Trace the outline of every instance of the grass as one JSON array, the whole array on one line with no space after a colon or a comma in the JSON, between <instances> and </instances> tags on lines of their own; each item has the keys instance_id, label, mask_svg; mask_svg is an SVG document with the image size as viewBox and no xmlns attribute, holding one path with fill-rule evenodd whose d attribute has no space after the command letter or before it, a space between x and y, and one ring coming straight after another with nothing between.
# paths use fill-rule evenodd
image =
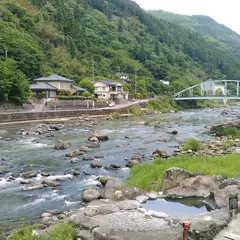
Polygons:
<instances>
[{"instance_id":1,"label":"grass","mask_svg":"<svg viewBox=\"0 0 240 240\"><path fill-rule=\"evenodd\" d=\"M35 226L29 225L25 223L18 229L14 230L9 238L6 239L11 240L73 240L77 239L76 236L76 230L74 226L70 224L66 223L59 223L55 225L48 235L39 237L33 235L32 232L34 229L38 229L37 226Z\"/></svg>"},{"instance_id":2,"label":"grass","mask_svg":"<svg viewBox=\"0 0 240 240\"><path fill-rule=\"evenodd\" d=\"M239 137L240 135L240 129L236 127L228 127L223 129L223 134L224 136L228 136Z\"/></svg>"},{"instance_id":3,"label":"grass","mask_svg":"<svg viewBox=\"0 0 240 240\"><path fill-rule=\"evenodd\" d=\"M131 169L131 173L126 185L129 187L138 187L145 190L153 190L157 191L161 190L163 177L166 170L172 167L176 167L185 169L191 172L200 172L205 174L214 175L221 175L226 178L239 176L240 175L239 171L240 167L239 154L232 154L230 155L226 155L214 157L201 157L179 156L175 157L169 160L157 160L155 164L151 163L147 163L135 166Z\"/></svg>"},{"instance_id":4,"label":"grass","mask_svg":"<svg viewBox=\"0 0 240 240\"><path fill-rule=\"evenodd\" d=\"M190 138L188 139L187 139L182 148L184 151L190 150L194 151L198 151L201 147L201 145L198 139L194 138Z\"/></svg>"}]
</instances>

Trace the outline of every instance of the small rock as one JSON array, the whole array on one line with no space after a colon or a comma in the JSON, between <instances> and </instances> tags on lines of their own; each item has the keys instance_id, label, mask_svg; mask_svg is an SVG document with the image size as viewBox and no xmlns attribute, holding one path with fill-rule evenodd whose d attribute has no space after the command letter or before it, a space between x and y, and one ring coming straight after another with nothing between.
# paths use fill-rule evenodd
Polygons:
<instances>
[{"instance_id":1,"label":"small rock","mask_svg":"<svg viewBox=\"0 0 240 240\"><path fill-rule=\"evenodd\" d=\"M83 159L85 161L90 161L94 160L94 157L88 156L84 156Z\"/></svg>"},{"instance_id":2,"label":"small rock","mask_svg":"<svg viewBox=\"0 0 240 240\"><path fill-rule=\"evenodd\" d=\"M151 200L156 200L158 197L158 193L156 192L149 192L145 195Z\"/></svg>"},{"instance_id":3,"label":"small rock","mask_svg":"<svg viewBox=\"0 0 240 240\"><path fill-rule=\"evenodd\" d=\"M127 161L126 166L127 167L131 168L136 165L139 165L141 163L137 160L133 160L131 159Z\"/></svg>"},{"instance_id":4,"label":"small rock","mask_svg":"<svg viewBox=\"0 0 240 240\"><path fill-rule=\"evenodd\" d=\"M99 161L98 161L91 162L91 165L89 165L93 168L101 168L102 166L102 165Z\"/></svg>"},{"instance_id":5,"label":"small rock","mask_svg":"<svg viewBox=\"0 0 240 240\"><path fill-rule=\"evenodd\" d=\"M149 197L145 195L141 195L137 197L136 196L136 201L138 201L140 203L145 203L149 198Z\"/></svg>"},{"instance_id":6,"label":"small rock","mask_svg":"<svg viewBox=\"0 0 240 240\"><path fill-rule=\"evenodd\" d=\"M100 197L101 195L98 190L94 189L88 189L84 191L82 197L82 198L85 202L89 202L95 199L101 198Z\"/></svg>"},{"instance_id":7,"label":"small rock","mask_svg":"<svg viewBox=\"0 0 240 240\"><path fill-rule=\"evenodd\" d=\"M173 135L177 135L178 133L178 131L177 130L173 130L172 133Z\"/></svg>"},{"instance_id":8,"label":"small rock","mask_svg":"<svg viewBox=\"0 0 240 240\"><path fill-rule=\"evenodd\" d=\"M53 188L61 185L60 184L59 182L49 181L44 181L41 183L50 187L54 187Z\"/></svg>"},{"instance_id":9,"label":"small rock","mask_svg":"<svg viewBox=\"0 0 240 240\"><path fill-rule=\"evenodd\" d=\"M24 191L36 190L44 188L44 185L43 184L39 184L37 185L25 187L22 188L23 192Z\"/></svg>"},{"instance_id":10,"label":"small rock","mask_svg":"<svg viewBox=\"0 0 240 240\"><path fill-rule=\"evenodd\" d=\"M28 172L22 173L22 177L27 178L33 178L37 176L37 173L32 171L30 172Z\"/></svg>"},{"instance_id":11,"label":"small rock","mask_svg":"<svg viewBox=\"0 0 240 240\"><path fill-rule=\"evenodd\" d=\"M27 179L22 179L21 181L20 179L20 184L31 184L33 182L31 180Z\"/></svg>"},{"instance_id":12,"label":"small rock","mask_svg":"<svg viewBox=\"0 0 240 240\"><path fill-rule=\"evenodd\" d=\"M58 143L56 143L54 148L57 150L69 149L71 147L71 143L70 142L58 141L56 142Z\"/></svg>"},{"instance_id":13,"label":"small rock","mask_svg":"<svg viewBox=\"0 0 240 240\"><path fill-rule=\"evenodd\" d=\"M42 214L41 213L41 218L52 217L52 214L47 212L46 212Z\"/></svg>"}]
</instances>

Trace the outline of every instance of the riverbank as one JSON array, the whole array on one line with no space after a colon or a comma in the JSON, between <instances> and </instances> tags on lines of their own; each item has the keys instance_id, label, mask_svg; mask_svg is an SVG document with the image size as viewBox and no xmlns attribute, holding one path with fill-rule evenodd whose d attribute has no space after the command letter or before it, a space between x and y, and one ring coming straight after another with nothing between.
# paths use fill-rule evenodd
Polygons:
<instances>
[{"instance_id":1,"label":"riverbank","mask_svg":"<svg viewBox=\"0 0 240 240\"><path fill-rule=\"evenodd\" d=\"M101 192L105 189L97 179L102 176L121 179L124 183L129 175L129 169L124 166L132 159L143 162L153 162L152 153L157 149L165 149L168 155L172 155L182 141L190 137L195 137L203 141L212 136L205 135L205 125L220 123L233 120L237 117L232 110L227 116L222 116L222 110L215 109L207 110L191 111L136 117L127 119L117 119L113 121L95 121L88 118L69 121L63 123L59 122L36 126L24 126L9 129L9 135L4 135L0 142L4 150L1 154L2 172L0 184L0 208L3 213L0 219L2 224L10 225L11 223L18 224L20 219L25 216L30 220L35 219L38 223L40 215L50 209L58 209L62 214L66 211L79 209L83 205L81 195L85 189L94 188ZM92 143L87 139L95 133L108 135L109 141L102 141L98 144ZM69 149L56 150L54 146L58 140L72 143ZM32 186L38 186L42 189L31 190ZM99 146L89 150L86 146ZM97 163L99 167L92 168L93 163ZM11 208L4 203L11 202ZM77 155L84 150L83 155ZM179 132L175 136L173 132ZM95 137L90 140L96 141ZM29 190L24 192L23 188Z\"/></svg>"}]
</instances>

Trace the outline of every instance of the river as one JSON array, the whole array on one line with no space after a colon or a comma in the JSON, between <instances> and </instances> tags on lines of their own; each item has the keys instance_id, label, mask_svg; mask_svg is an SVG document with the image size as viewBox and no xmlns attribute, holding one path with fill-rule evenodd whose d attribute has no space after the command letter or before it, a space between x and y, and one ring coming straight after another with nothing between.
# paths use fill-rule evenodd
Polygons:
<instances>
[{"instance_id":1,"label":"river","mask_svg":"<svg viewBox=\"0 0 240 240\"><path fill-rule=\"evenodd\" d=\"M100 132L108 135L111 140L101 143L101 149L95 149L86 155L91 156L104 155L104 158L98 160L105 166L116 162L122 166L119 170L91 169L89 161L81 161L74 164L64 156L70 150L55 150L54 146L57 140L66 140L72 143L71 151L76 149L80 146L86 144L88 136L92 133L90 130L67 124L53 137L48 138L45 136L22 136L16 132L20 129L28 129L37 124L31 125L27 125L3 127L9 132L7 136L12 141L6 141L6 135L0 141L0 159L5 157L5 161L0 160L0 170L7 170L11 173L1 173L0 178L0 227L7 226L14 226L20 224L25 218L34 222L39 220L41 213L49 209L58 209L65 211L80 207L82 205L80 195L84 189L98 184L97 177L101 175L111 176L120 178L125 181L131 171L125 167L125 160L132 157L135 153L140 153L146 161L155 149L164 149L171 155L178 146L180 142L190 137L196 137L201 141L212 138L205 133L206 129L205 125L210 125L236 121L240 112L240 107L234 107L223 112L223 109L211 109L182 111L175 113L162 114L151 116L138 117L101 122L95 128ZM19 173L28 171L47 172L54 173L58 178L62 178L61 185L55 189L47 188L31 191L22 191L22 186L20 183ZM30 179L35 183L39 183L45 178L38 174L36 178ZM71 174L73 169L79 170L80 175L74 176ZM140 121L147 121L150 123L146 126L139 124ZM179 134L175 135L169 134L173 130L177 130ZM83 173L85 171L93 175L88 176ZM49 177L50 180L56 178L56 177ZM162 140L168 139L167 143ZM158 128L153 127L157 124ZM117 147L120 143L121 147Z\"/></svg>"}]
</instances>

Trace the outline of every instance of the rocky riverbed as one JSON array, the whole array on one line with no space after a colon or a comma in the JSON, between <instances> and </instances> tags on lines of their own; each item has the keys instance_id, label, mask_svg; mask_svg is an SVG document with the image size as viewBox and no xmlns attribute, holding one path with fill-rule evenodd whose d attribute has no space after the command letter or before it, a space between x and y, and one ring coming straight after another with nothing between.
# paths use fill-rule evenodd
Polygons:
<instances>
[{"instance_id":1,"label":"rocky riverbed","mask_svg":"<svg viewBox=\"0 0 240 240\"><path fill-rule=\"evenodd\" d=\"M99 177L104 176L118 179L123 183L129 175L129 167L135 164L153 160L152 153L158 149L165 149L167 156L171 156L184 140L190 137L196 137L201 141L210 140L214 137L204 133L208 130L206 126L238 120L239 108L227 110L227 115L221 109L192 111L155 115L138 118L111 120L104 119L100 120L85 119L81 118L71 122L63 121L38 125L10 127L0 131L1 140L0 181L0 209L3 214L0 217L0 225L14 225L21 222L22 217L27 217L32 221L38 221L41 214L56 208L58 213L69 211L84 206L81 196L85 189L93 188L98 190L102 195L105 191ZM103 136L105 141L97 136Z\"/></svg>"}]
</instances>

